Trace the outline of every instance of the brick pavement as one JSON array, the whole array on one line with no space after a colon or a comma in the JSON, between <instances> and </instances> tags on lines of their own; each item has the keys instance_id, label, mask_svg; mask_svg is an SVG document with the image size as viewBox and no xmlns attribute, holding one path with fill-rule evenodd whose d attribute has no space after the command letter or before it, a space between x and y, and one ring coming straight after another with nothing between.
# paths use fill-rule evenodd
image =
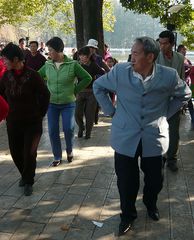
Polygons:
<instances>
[{"instance_id":1,"label":"brick pavement","mask_svg":"<svg viewBox=\"0 0 194 240\"><path fill-rule=\"evenodd\" d=\"M48 167L52 159L51 149L48 137L47 126L46 120L44 123L44 133L42 137L38 153L38 163L33 195L29 197L23 196L23 189L18 187L19 175L10 157L7 142L7 137L5 127L5 123L0 124L0 240L87 240L91 239L102 240L124 239L147 240L190 240L194 239L193 217L194 205L194 164L193 160L194 150L194 131L191 129L189 115L182 116L181 127L181 136L179 160L179 172L174 174L165 169L165 178L164 187L159 197L158 205L162 219L158 222L154 222L148 219L144 205L142 203L142 184L143 180L141 175L141 187L137 201L138 218L135 222L133 229L125 236L118 238L117 235L119 220L119 198L116 185L116 179L114 171L113 152L109 145L110 123L110 119L101 116L99 124L94 127L92 138L88 140L75 138L75 149L74 153L75 157L74 161L69 165L65 159L65 153L63 164L56 168ZM95 225L92 221L99 223L104 223L102 227Z\"/></svg>"}]
</instances>

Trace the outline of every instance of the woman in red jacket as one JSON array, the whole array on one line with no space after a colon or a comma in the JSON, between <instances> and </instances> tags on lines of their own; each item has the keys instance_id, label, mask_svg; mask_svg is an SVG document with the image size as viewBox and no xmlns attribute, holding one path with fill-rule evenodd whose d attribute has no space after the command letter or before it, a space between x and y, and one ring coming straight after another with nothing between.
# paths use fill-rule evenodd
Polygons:
<instances>
[{"instance_id":1,"label":"woman in red jacket","mask_svg":"<svg viewBox=\"0 0 194 240\"><path fill-rule=\"evenodd\" d=\"M10 152L13 160L21 175L21 179L19 182L19 187L24 186L24 193L27 197L32 194L36 165L37 149L42 133L42 120L47 111L50 94L43 80L37 72L29 68L24 65L24 56L22 50L16 45L10 42L1 52L8 70L4 74L0 81L0 94L5 97L9 105L9 113L6 119L8 137Z\"/></svg>"}]
</instances>

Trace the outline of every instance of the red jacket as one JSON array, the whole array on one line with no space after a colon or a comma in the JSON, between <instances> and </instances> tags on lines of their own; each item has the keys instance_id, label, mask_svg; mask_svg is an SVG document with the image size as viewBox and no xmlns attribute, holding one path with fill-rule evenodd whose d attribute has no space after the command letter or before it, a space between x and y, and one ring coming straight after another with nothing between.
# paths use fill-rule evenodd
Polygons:
<instances>
[{"instance_id":1,"label":"red jacket","mask_svg":"<svg viewBox=\"0 0 194 240\"><path fill-rule=\"evenodd\" d=\"M5 96L7 101L9 105L9 113L6 119L7 124L12 124L19 121L27 122L39 122L43 118L47 111L49 102L50 94L48 89L43 80L37 72L25 66L22 70L9 70L5 72L3 76L0 80L0 95Z\"/></svg>"},{"instance_id":2,"label":"red jacket","mask_svg":"<svg viewBox=\"0 0 194 240\"><path fill-rule=\"evenodd\" d=\"M6 118L8 114L9 108L8 104L7 103L1 95L0 97L0 122Z\"/></svg>"},{"instance_id":3,"label":"red jacket","mask_svg":"<svg viewBox=\"0 0 194 240\"><path fill-rule=\"evenodd\" d=\"M6 70L6 66L4 62L3 58L0 58L0 77L1 79L4 73L7 69Z\"/></svg>"}]
</instances>

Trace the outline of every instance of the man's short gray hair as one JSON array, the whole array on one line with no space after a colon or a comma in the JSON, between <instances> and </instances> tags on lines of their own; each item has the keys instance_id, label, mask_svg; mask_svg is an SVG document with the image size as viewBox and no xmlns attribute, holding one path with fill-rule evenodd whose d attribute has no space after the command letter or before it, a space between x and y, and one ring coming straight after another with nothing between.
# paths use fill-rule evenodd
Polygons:
<instances>
[{"instance_id":1,"label":"man's short gray hair","mask_svg":"<svg viewBox=\"0 0 194 240\"><path fill-rule=\"evenodd\" d=\"M143 45L144 51L144 52L146 55L150 53L153 53L154 55L154 62L158 56L158 55L160 51L159 43L157 42L153 39L149 37L145 37L147 36L143 37L140 37L135 39L135 42L137 42Z\"/></svg>"}]
</instances>

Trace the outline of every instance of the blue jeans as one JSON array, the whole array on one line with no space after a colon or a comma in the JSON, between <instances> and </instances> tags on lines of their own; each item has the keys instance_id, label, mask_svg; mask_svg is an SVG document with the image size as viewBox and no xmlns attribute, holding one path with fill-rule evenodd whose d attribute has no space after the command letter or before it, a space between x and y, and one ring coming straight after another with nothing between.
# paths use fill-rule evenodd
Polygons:
<instances>
[{"instance_id":1,"label":"blue jeans","mask_svg":"<svg viewBox=\"0 0 194 240\"><path fill-rule=\"evenodd\" d=\"M55 161L56 160L61 160L62 158L62 150L60 137L59 120L61 114L62 119L62 123L63 129L66 145L66 150L67 154L71 153L73 149L74 133L75 121L74 117L75 107L75 102L71 103L65 104L54 104L50 103L49 106L47 115L48 117L48 127L50 140Z\"/></svg>"}]
</instances>

